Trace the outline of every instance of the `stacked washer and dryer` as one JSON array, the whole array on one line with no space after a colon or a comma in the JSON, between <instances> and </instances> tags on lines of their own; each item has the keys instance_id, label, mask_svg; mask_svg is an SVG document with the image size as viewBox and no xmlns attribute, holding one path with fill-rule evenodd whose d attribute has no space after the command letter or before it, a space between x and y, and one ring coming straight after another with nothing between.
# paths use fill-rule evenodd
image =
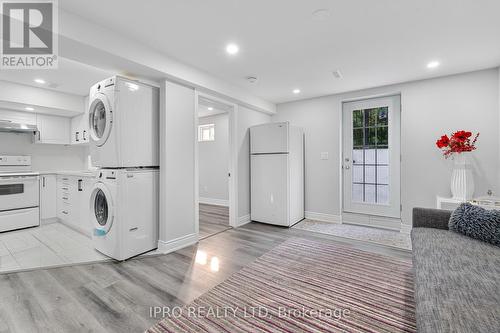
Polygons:
<instances>
[{"instance_id":1,"label":"stacked washer and dryer","mask_svg":"<svg viewBox=\"0 0 500 333\"><path fill-rule=\"evenodd\" d=\"M98 251L117 260L124 260L157 248L158 241L159 167L159 88L118 76L114 76L94 85L90 90L89 99L90 150L93 165L99 168L90 197L90 218L94 225L93 242Z\"/></svg>"}]
</instances>

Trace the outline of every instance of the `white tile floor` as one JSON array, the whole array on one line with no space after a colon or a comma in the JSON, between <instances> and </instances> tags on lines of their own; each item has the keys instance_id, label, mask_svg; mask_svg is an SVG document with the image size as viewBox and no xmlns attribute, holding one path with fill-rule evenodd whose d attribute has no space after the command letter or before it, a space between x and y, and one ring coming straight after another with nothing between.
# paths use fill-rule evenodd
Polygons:
<instances>
[{"instance_id":1,"label":"white tile floor","mask_svg":"<svg viewBox=\"0 0 500 333\"><path fill-rule=\"evenodd\" d=\"M109 258L101 254L94 249L90 238L60 223L53 223L38 227L2 233L0 235L0 273L32 269L43 267L49 267L109 260Z\"/></svg>"}]
</instances>

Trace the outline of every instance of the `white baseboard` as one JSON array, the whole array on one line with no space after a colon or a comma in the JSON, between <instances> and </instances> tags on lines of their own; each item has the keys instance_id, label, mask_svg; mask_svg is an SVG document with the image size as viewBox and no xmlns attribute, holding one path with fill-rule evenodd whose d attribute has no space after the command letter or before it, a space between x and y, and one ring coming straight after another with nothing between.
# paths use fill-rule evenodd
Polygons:
<instances>
[{"instance_id":1,"label":"white baseboard","mask_svg":"<svg viewBox=\"0 0 500 333\"><path fill-rule=\"evenodd\" d=\"M246 214L248 215L240 216L238 219L238 221L236 227L239 227L251 222L251 219L250 214Z\"/></svg>"},{"instance_id":2,"label":"white baseboard","mask_svg":"<svg viewBox=\"0 0 500 333\"><path fill-rule=\"evenodd\" d=\"M412 229L412 226L407 224L402 223L401 226L400 232L406 234L410 234Z\"/></svg>"},{"instance_id":3,"label":"white baseboard","mask_svg":"<svg viewBox=\"0 0 500 333\"><path fill-rule=\"evenodd\" d=\"M199 199L199 203L202 204L207 204L211 205L224 206L228 207L229 206L229 202L228 200L212 198L200 197Z\"/></svg>"},{"instance_id":4,"label":"white baseboard","mask_svg":"<svg viewBox=\"0 0 500 333\"><path fill-rule=\"evenodd\" d=\"M305 212L305 218L317 221L333 223L342 223L342 218L340 215L336 215L321 213L306 211Z\"/></svg>"},{"instance_id":5,"label":"white baseboard","mask_svg":"<svg viewBox=\"0 0 500 333\"><path fill-rule=\"evenodd\" d=\"M191 245L195 244L198 240L198 235L194 233L185 236L179 237L179 238L168 241L164 241L160 240L158 242L158 251L159 251L164 254L170 253Z\"/></svg>"},{"instance_id":6,"label":"white baseboard","mask_svg":"<svg viewBox=\"0 0 500 333\"><path fill-rule=\"evenodd\" d=\"M54 218L42 219L40 221L40 225L47 225L49 224L56 223L60 222L59 218L55 217Z\"/></svg>"}]
</instances>

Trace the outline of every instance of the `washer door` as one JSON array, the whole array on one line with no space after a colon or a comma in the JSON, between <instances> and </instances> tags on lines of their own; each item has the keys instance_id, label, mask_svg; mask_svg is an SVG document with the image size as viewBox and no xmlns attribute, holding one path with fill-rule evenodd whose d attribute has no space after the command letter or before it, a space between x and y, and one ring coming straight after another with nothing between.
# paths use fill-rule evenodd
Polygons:
<instances>
[{"instance_id":1,"label":"washer door","mask_svg":"<svg viewBox=\"0 0 500 333\"><path fill-rule=\"evenodd\" d=\"M92 192L90 199L90 209L92 218L94 225L94 236L105 236L111 229L114 218L114 208L112 198L110 192L104 183L99 182L95 186Z\"/></svg>"},{"instance_id":2,"label":"washer door","mask_svg":"<svg viewBox=\"0 0 500 333\"><path fill-rule=\"evenodd\" d=\"M112 111L108 99L105 95L101 93L97 93L94 97L90 105L89 110L89 125L91 137L96 144L99 147L105 144L111 132L113 120L112 117Z\"/></svg>"}]
</instances>

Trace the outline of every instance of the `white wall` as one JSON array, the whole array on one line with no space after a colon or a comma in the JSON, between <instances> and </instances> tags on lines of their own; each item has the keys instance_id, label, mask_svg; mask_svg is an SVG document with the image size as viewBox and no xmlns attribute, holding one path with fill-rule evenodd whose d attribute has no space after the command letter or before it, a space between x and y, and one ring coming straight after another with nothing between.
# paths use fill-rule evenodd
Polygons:
<instances>
[{"instance_id":1,"label":"white wall","mask_svg":"<svg viewBox=\"0 0 500 333\"><path fill-rule=\"evenodd\" d=\"M188 245L197 241L196 232L195 185L195 116L195 97L194 90L189 88L166 81L161 85L160 122L160 220L159 249L168 252Z\"/></svg>"},{"instance_id":2,"label":"white wall","mask_svg":"<svg viewBox=\"0 0 500 333\"><path fill-rule=\"evenodd\" d=\"M271 116L268 114L253 110L240 106L238 110L238 124L237 128L238 138L238 193L238 216L241 218L250 214L250 148L249 127L263 123L267 123L271 121Z\"/></svg>"},{"instance_id":3,"label":"white wall","mask_svg":"<svg viewBox=\"0 0 500 333\"><path fill-rule=\"evenodd\" d=\"M476 195L483 195L491 188L498 196L499 138L499 71L495 69L487 70L440 78L407 83L277 105L278 113L273 117L273 121L289 121L293 124L304 127L306 138L306 211L335 215L341 215L341 150L341 119L342 101L385 94L401 93L402 103L402 167L401 184L403 211L403 223L411 224L411 211L413 207L435 207L435 195L450 196L449 190L452 162L443 158L435 146L435 142L440 135L459 129L464 129L481 132L477 150L474 154L474 163L476 186ZM320 152L329 152L330 160L320 160Z\"/></svg>"},{"instance_id":4,"label":"white wall","mask_svg":"<svg viewBox=\"0 0 500 333\"><path fill-rule=\"evenodd\" d=\"M38 113L43 113L47 114L72 117L84 113L84 97L52 90L28 86L6 81L0 81L0 103L14 103L13 105L9 105L9 107L20 107L19 111L24 111L24 106L27 105L34 107ZM14 104L20 104L17 106Z\"/></svg>"},{"instance_id":5,"label":"white wall","mask_svg":"<svg viewBox=\"0 0 500 333\"><path fill-rule=\"evenodd\" d=\"M199 125L208 124L215 124L215 141L198 142L199 170L199 191L200 201L208 203L212 201L226 204L229 198L228 177L229 155L229 118L227 113L199 118Z\"/></svg>"},{"instance_id":6,"label":"white wall","mask_svg":"<svg viewBox=\"0 0 500 333\"><path fill-rule=\"evenodd\" d=\"M87 169L87 164L88 148L81 146L72 146L41 144L33 144L31 134L10 133L0 132L0 155L32 155L32 169L35 171L51 171L74 170L83 170Z\"/></svg>"}]
</instances>

